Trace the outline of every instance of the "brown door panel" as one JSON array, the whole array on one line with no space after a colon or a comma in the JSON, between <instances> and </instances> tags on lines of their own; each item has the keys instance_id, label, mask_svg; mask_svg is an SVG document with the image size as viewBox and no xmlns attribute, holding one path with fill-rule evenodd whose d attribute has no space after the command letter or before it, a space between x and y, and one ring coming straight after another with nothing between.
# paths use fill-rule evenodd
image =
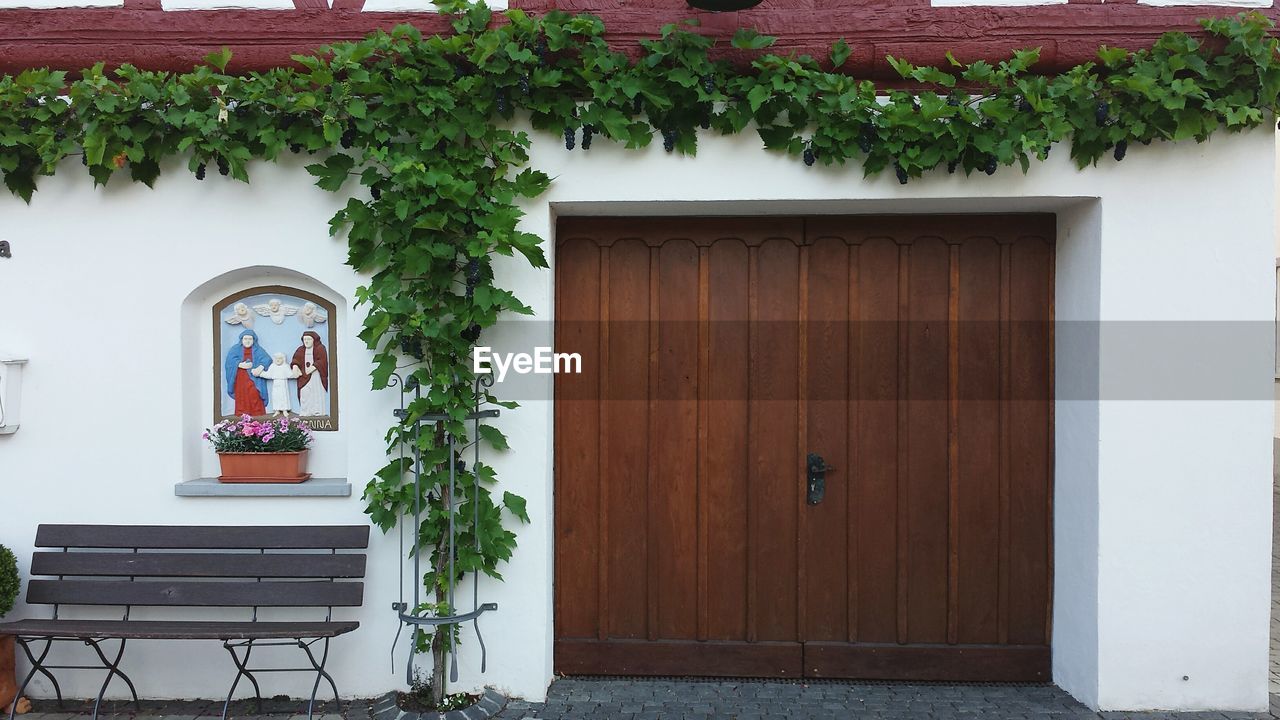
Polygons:
<instances>
[{"instance_id":1,"label":"brown door panel","mask_svg":"<svg viewBox=\"0 0 1280 720\"><path fill-rule=\"evenodd\" d=\"M814 676L923 679L1035 679L1046 675L1051 595L1053 217L1045 215L998 216L849 216L808 218L566 218L559 221L556 259L557 351L582 353L584 373L556 379L556 663L558 672L795 676L784 659L807 643L805 671ZM820 503L807 502L805 465L810 452L832 465Z\"/></svg>"}]
</instances>

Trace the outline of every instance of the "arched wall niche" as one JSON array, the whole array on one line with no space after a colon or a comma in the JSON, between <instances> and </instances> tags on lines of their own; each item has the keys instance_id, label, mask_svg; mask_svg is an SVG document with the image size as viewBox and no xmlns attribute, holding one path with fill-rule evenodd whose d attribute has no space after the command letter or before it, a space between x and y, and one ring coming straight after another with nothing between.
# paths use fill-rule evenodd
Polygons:
<instances>
[{"instance_id":1,"label":"arched wall niche","mask_svg":"<svg viewBox=\"0 0 1280 720\"><path fill-rule=\"evenodd\" d=\"M201 439L201 433L214 423L216 395L211 391L220 380L221 351L215 338L214 305L228 298L248 293L256 288L267 290L294 289L301 298L323 301L321 307L330 313L321 333L333 356L331 383L332 399L343 385L342 366L337 360L336 334L347 330L348 312L347 299L327 285L304 273L276 266L249 266L230 271L209 279L192 290L182 302L180 339L182 364L183 480L216 477L219 473L217 456L207 442ZM315 432L307 470L315 477L345 477L347 473L347 438L337 415L332 418L335 430ZM255 319L270 326L271 318L254 315ZM333 402L333 411L340 414L339 403Z\"/></svg>"}]
</instances>

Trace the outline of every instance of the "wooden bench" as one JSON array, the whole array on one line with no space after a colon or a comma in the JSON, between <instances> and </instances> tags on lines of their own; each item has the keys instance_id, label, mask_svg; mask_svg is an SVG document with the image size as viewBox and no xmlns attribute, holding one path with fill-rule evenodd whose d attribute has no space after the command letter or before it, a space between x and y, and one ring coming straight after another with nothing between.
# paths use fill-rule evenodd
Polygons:
<instances>
[{"instance_id":1,"label":"wooden bench","mask_svg":"<svg viewBox=\"0 0 1280 720\"><path fill-rule=\"evenodd\" d=\"M119 668L128 639L221 640L238 669L223 707L223 720L241 677L251 682L261 711L261 693L255 672L315 672L308 710L310 718L322 678L338 697L336 683L325 669L331 638L357 629L359 622L333 620L332 608L362 605L366 554L338 551L367 549L369 526L265 526L243 527L74 525L40 525L37 532L26 602L54 606L52 619L30 619L0 624L0 635L13 635L33 667L20 685L19 696L38 672L50 680L61 705L62 694L52 669L107 670L92 712L95 719L108 687L116 676L126 683L137 705L138 695L130 678ZM134 606L209 608L252 608L252 615L244 621L132 619L129 614ZM296 646L304 651L310 667L254 668L247 666L252 649L265 646ZM92 649L101 665L50 665L45 662L55 641L82 643ZM122 606L122 619L91 620L59 618L61 606ZM258 620L258 608L326 608L324 619L288 621ZM101 644L118 640L119 648L111 654ZM318 661L313 650L315 643L323 644Z\"/></svg>"}]
</instances>

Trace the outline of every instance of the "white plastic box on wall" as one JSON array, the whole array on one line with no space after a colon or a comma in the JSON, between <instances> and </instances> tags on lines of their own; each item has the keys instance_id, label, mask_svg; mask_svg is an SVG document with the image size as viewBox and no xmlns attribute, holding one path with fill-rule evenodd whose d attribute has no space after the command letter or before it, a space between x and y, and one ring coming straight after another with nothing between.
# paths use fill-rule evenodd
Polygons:
<instances>
[{"instance_id":1,"label":"white plastic box on wall","mask_svg":"<svg viewBox=\"0 0 1280 720\"><path fill-rule=\"evenodd\" d=\"M17 431L20 421L22 378L24 366L27 362L26 358L0 349L0 435L12 434Z\"/></svg>"}]
</instances>

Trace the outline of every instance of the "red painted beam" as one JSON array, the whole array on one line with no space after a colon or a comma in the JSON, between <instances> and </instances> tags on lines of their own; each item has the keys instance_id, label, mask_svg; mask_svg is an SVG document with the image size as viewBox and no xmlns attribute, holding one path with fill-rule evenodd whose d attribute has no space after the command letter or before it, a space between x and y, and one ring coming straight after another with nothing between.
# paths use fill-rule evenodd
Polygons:
<instances>
[{"instance_id":1,"label":"red painted beam","mask_svg":"<svg viewBox=\"0 0 1280 720\"><path fill-rule=\"evenodd\" d=\"M823 56L835 40L843 38L855 48L847 69L862 76L893 77L883 57L890 53L922 64L943 62L948 49L964 60L1000 60L1017 48L1042 47L1042 71L1059 70L1094 58L1099 44L1136 48L1148 46L1167 30L1197 31L1197 18L1233 14L1239 10L1225 7L1152 7L1113 1L1106 4L1077 0L1065 5L991 8L930 8L925 0L907 0L888 6L866 0L795 0L786 2L771 0L748 12L717 14L690 11L683 0L519 0L512 5L537 13L554 8L598 14L605 21L612 44L633 53L640 39L653 37L663 24L697 16L702 21L701 32L727 40L738 27L750 27L779 38L775 51ZM0 72L40 66L74 70L102 61L114 66L125 62L152 69L184 70L225 45L234 51L232 71L256 70L289 63L290 54L311 52L325 43L359 38L374 30L410 22L427 33L449 32L447 21L432 13L359 13L360 0L337 0L334 10L312 8L314 0L302 0L297 10L161 11L156 0L127 0L124 8L36 10L0 10ZM1272 19L1280 18L1280 10L1265 10Z\"/></svg>"}]
</instances>

